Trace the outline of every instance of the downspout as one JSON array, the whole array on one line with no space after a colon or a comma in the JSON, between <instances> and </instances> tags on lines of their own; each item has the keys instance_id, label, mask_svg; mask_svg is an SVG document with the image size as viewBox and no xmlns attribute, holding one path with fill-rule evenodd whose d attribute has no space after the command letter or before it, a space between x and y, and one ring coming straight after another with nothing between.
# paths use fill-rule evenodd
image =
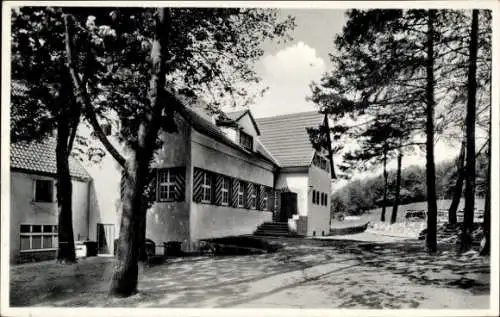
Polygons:
<instances>
[{"instance_id":1,"label":"downspout","mask_svg":"<svg viewBox=\"0 0 500 317\"><path fill-rule=\"evenodd\" d=\"M91 214L91 201L90 197L91 193L93 179L91 177L88 183L87 202L87 240L90 240L90 234L91 230L90 226L91 220L90 222Z\"/></svg>"}]
</instances>

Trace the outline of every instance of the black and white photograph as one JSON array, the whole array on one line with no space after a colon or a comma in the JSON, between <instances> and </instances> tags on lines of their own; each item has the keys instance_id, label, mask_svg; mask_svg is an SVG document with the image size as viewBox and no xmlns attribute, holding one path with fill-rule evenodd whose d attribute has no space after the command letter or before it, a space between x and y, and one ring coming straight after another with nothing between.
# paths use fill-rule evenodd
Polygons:
<instances>
[{"instance_id":1,"label":"black and white photograph","mask_svg":"<svg viewBox=\"0 0 500 317\"><path fill-rule=\"evenodd\" d=\"M110 316L179 315L293 315L490 316L498 316L499 176L499 1L307 2L207 1L4 2L2 10L1 259L1 316L65 316L69 314Z\"/></svg>"}]
</instances>

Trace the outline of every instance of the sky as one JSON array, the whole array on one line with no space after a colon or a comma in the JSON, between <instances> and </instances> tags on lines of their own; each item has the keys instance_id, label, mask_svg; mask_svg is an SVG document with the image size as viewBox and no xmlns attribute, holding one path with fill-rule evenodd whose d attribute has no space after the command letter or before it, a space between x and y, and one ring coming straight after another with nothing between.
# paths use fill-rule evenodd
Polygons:
<instances>
[{"instance_id":1,"label":"sky","mask_svg":"<svg viewBox=\"0 0 500 317\"><path fill-rule=\"evenodd\" d=\"M262 44L265 52L256 66L256 70L263 80L262 84L270 88L267 93L249 108L255 117L262 117L316 110L318 108L312 103L305 100L310 93L309 85L313 81L319 81L324 73L331 70L329 54L334 51L334 39L336 35L340 34L346 21L345 10L337 9L279 9L281 18L290 15L295 17L296 27L292 34L294 40L280 44L267 42ZM450 146L439 141L435 148L435 156L436 162L452 159L458 155L459 146ZM403 166L425 164L425 152L417 155L405 157L403 161ZM388 163L388 169L396 169L396 161ZM381 172L377 170L374 174Z\"/></svg>"},{"instance_id":2,"label":"sky","mask_svg":"<svg viewBox=\"0 0 500 317\"><path fill-rule=\"evenodd\" d=\"M296 26L292 34L293 40L279 45L274 42L267 42L263 44L265 54L257 64L256 69L262 80L263 85L269 87L267 93L249 108L255 117L262 117L315 110L315 105L305 100L310 91L309 84L313 81L318 81L321 77L330 67L329 53L334 49L333 40L337 33L340 33L345 22L344 10L332 9L281 9L278 14L284 18L289 15L295 16Z\"/></svg>"}]
</instances>

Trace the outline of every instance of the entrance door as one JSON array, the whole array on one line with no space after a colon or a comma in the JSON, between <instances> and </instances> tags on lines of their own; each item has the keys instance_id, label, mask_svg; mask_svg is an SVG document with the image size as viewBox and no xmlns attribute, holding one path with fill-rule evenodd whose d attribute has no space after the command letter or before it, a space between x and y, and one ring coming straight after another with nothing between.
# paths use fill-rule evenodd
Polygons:
<instances>
[{"instance_id":1,"label":"entrance door","mask_svg":"<svg viewBox=\"0 0 500 317\"><path fill-rule=\"evenodd\" d=\"M292 192L284 192L282 193L281 194L281 205L279 217L279 222L288 222L288 219L293 217L292 216L298 213L297 206L297 194Z\"/></svg>"},{"instance_id":2,"label":"entrance door","mask_svg":"<svg viewBox=\"0 0 500 317\"><path fill-rule=\"evenodd\" d=\"M98 223L97 226L97 242L98 254L108 254L112 253L114 236L114 225L112 224L104 224Z\"/></svg>"}]
</instances>

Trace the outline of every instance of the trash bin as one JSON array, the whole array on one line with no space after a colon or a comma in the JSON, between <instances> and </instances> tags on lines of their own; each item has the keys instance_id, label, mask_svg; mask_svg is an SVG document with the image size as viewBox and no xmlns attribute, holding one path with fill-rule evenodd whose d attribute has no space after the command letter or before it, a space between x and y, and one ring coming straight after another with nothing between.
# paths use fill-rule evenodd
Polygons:
<instances>
[{"instance_id":1,"label":"trash bin","mask_svg":"<svg viewBox=\"0 0 500 317\"><path fill-rule=\"evenodd\" d=\"M181 246L181 242L175 241L164 242L164 254L167 256L178 256L182 255Z\"/></svg>"},{"instance_id":2,"label":"trash bin","mask_svg":"<svg viewBox=\"0 0 500 317\"><path fill-rule=\"evenodd\" d=\"M82 243L85 245L86 249L86 256L89 257L93 256L97 256L97 242L95 241L86 241Z\"/></svg>"}]
</instances>

